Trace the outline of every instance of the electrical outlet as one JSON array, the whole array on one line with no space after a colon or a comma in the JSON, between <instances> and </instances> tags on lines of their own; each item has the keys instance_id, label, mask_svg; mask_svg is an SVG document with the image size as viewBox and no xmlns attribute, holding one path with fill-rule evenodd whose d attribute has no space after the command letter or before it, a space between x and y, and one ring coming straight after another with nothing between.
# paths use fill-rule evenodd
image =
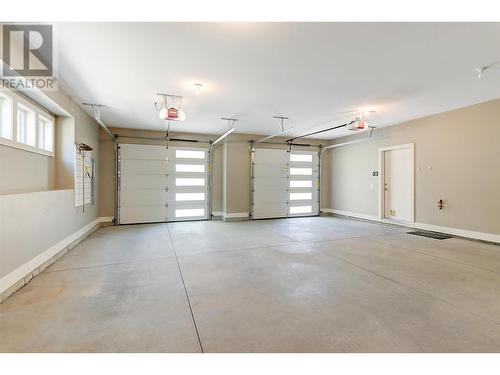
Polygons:
<instances>
[{"instance_id":1,"label":"electrical outlet","mask_svg":"<svg viewBox=\"0 0 500 375\"><path fill-rule=\"evenodd\" d=\"M396 210L391 209L390 211L390 215L392 216L395 216L396 214Z\"/></svg>"}]
</instances>

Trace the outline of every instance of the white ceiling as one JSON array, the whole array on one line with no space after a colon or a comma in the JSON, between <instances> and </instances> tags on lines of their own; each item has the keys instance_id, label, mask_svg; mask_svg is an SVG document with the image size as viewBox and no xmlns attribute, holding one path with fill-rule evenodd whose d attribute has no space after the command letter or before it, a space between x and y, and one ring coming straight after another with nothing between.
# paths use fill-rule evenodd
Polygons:
<instances>
[{"instance_id":1,"label":"white ceiling","mask_svg":"<svg viewBox=\"0 0 500 375\"><path fill-rule=\"evenodd\" d=\"M185 122L172 124L172 131L221 134L228 126L220 117L238 117L237 133L273 134L279 130L272 118L276 114L291 117L286 126L294 126L293 135L339 124L348 119L344 111L369 107L377 111L372 117L373 125L384 126L500 97L500 70L492 70L479 80L472 69L500 59L500 23L242 23L64 23L57 26L59 46L59 72L61 87L77 100L103 104L109 107L103 110L103 120L108 126L163 130L167 125L158 119L153 102L156 92L184 95ZM322 134L320 138L331 138L347 134L342 130ZM194 95L194 81L204 85L201 95Z\"/></svg>"}]
</instances>

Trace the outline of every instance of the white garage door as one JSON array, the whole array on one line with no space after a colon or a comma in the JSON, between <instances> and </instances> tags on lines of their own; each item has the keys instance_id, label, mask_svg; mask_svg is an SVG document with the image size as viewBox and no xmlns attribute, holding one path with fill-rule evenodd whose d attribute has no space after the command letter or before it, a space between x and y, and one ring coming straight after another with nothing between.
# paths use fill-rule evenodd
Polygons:
<instances>
[{"instance_id":1,"label":"white garage door","mask_svg":"<svg viewBox=\"0 0 500 375\"><path fill-rule=\"evenodd\" d=\"M256 148L252 154L252 219L275 218L302 216L313 216L319 214L318 191L319 182L318 163L318 153L313 151L291 151L272 149L262 149Z\"/></svg>"},{"instance_id":2,"label":"white garage door","mask_svg":"<svg viewBox=\"0 0 500 375\"><path fill-rule=\"evenodd\" d=\"M130 144L119 144L119 223L124 224L207 219L207 149L201 149L158 146Z\"/></svg>"}]
</instances>

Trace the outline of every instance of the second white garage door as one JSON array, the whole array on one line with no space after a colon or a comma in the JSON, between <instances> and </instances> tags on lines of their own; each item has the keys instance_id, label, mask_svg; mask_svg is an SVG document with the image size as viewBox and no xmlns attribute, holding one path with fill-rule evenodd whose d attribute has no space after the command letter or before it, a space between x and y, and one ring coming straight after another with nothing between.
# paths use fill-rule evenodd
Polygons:
<instances>
[{"instance_id":1,"label":"second white garage door","mask_svg":"<svg viewBox=\"0 0 500 375\"><path fill-rule=\"evenodd\" d=\"M125 224L207 219L207 180L207 149L201 149L172 147L130 144L119 144L119 224Z\"/></svg>"},{"instance_id":2,"label":"second white garage door","mask_svg":"<svg viewBox=\"0 0 500 375\"><path fill-rule=\"evenodd\" d=\"M290 151L275 149L262 149L256 148L252 155L252 219L277 218L300 216L311 216L318 215L319 210L318 197L319 176L318 169L318 153L313 151Z\"/></svg>"}]
</instances>

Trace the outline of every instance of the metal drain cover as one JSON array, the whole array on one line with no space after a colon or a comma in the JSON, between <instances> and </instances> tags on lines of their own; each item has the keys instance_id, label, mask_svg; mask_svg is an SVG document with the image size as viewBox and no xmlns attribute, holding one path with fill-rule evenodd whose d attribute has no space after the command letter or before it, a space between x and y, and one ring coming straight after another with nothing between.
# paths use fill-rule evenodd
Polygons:
<instances>
[{"instance_id":1,"label":"metal drain cover","mask_svg":"<svg viewBox=\"0 0 500 375\"><path fill-rule=\"evenodd\" d=\"M415 235L425 237L441 240L452 238L454 237L446 234L432 232L420 231L414 231L412 232L407 232L407 234Z\"/></svg>"}]
</instances>

